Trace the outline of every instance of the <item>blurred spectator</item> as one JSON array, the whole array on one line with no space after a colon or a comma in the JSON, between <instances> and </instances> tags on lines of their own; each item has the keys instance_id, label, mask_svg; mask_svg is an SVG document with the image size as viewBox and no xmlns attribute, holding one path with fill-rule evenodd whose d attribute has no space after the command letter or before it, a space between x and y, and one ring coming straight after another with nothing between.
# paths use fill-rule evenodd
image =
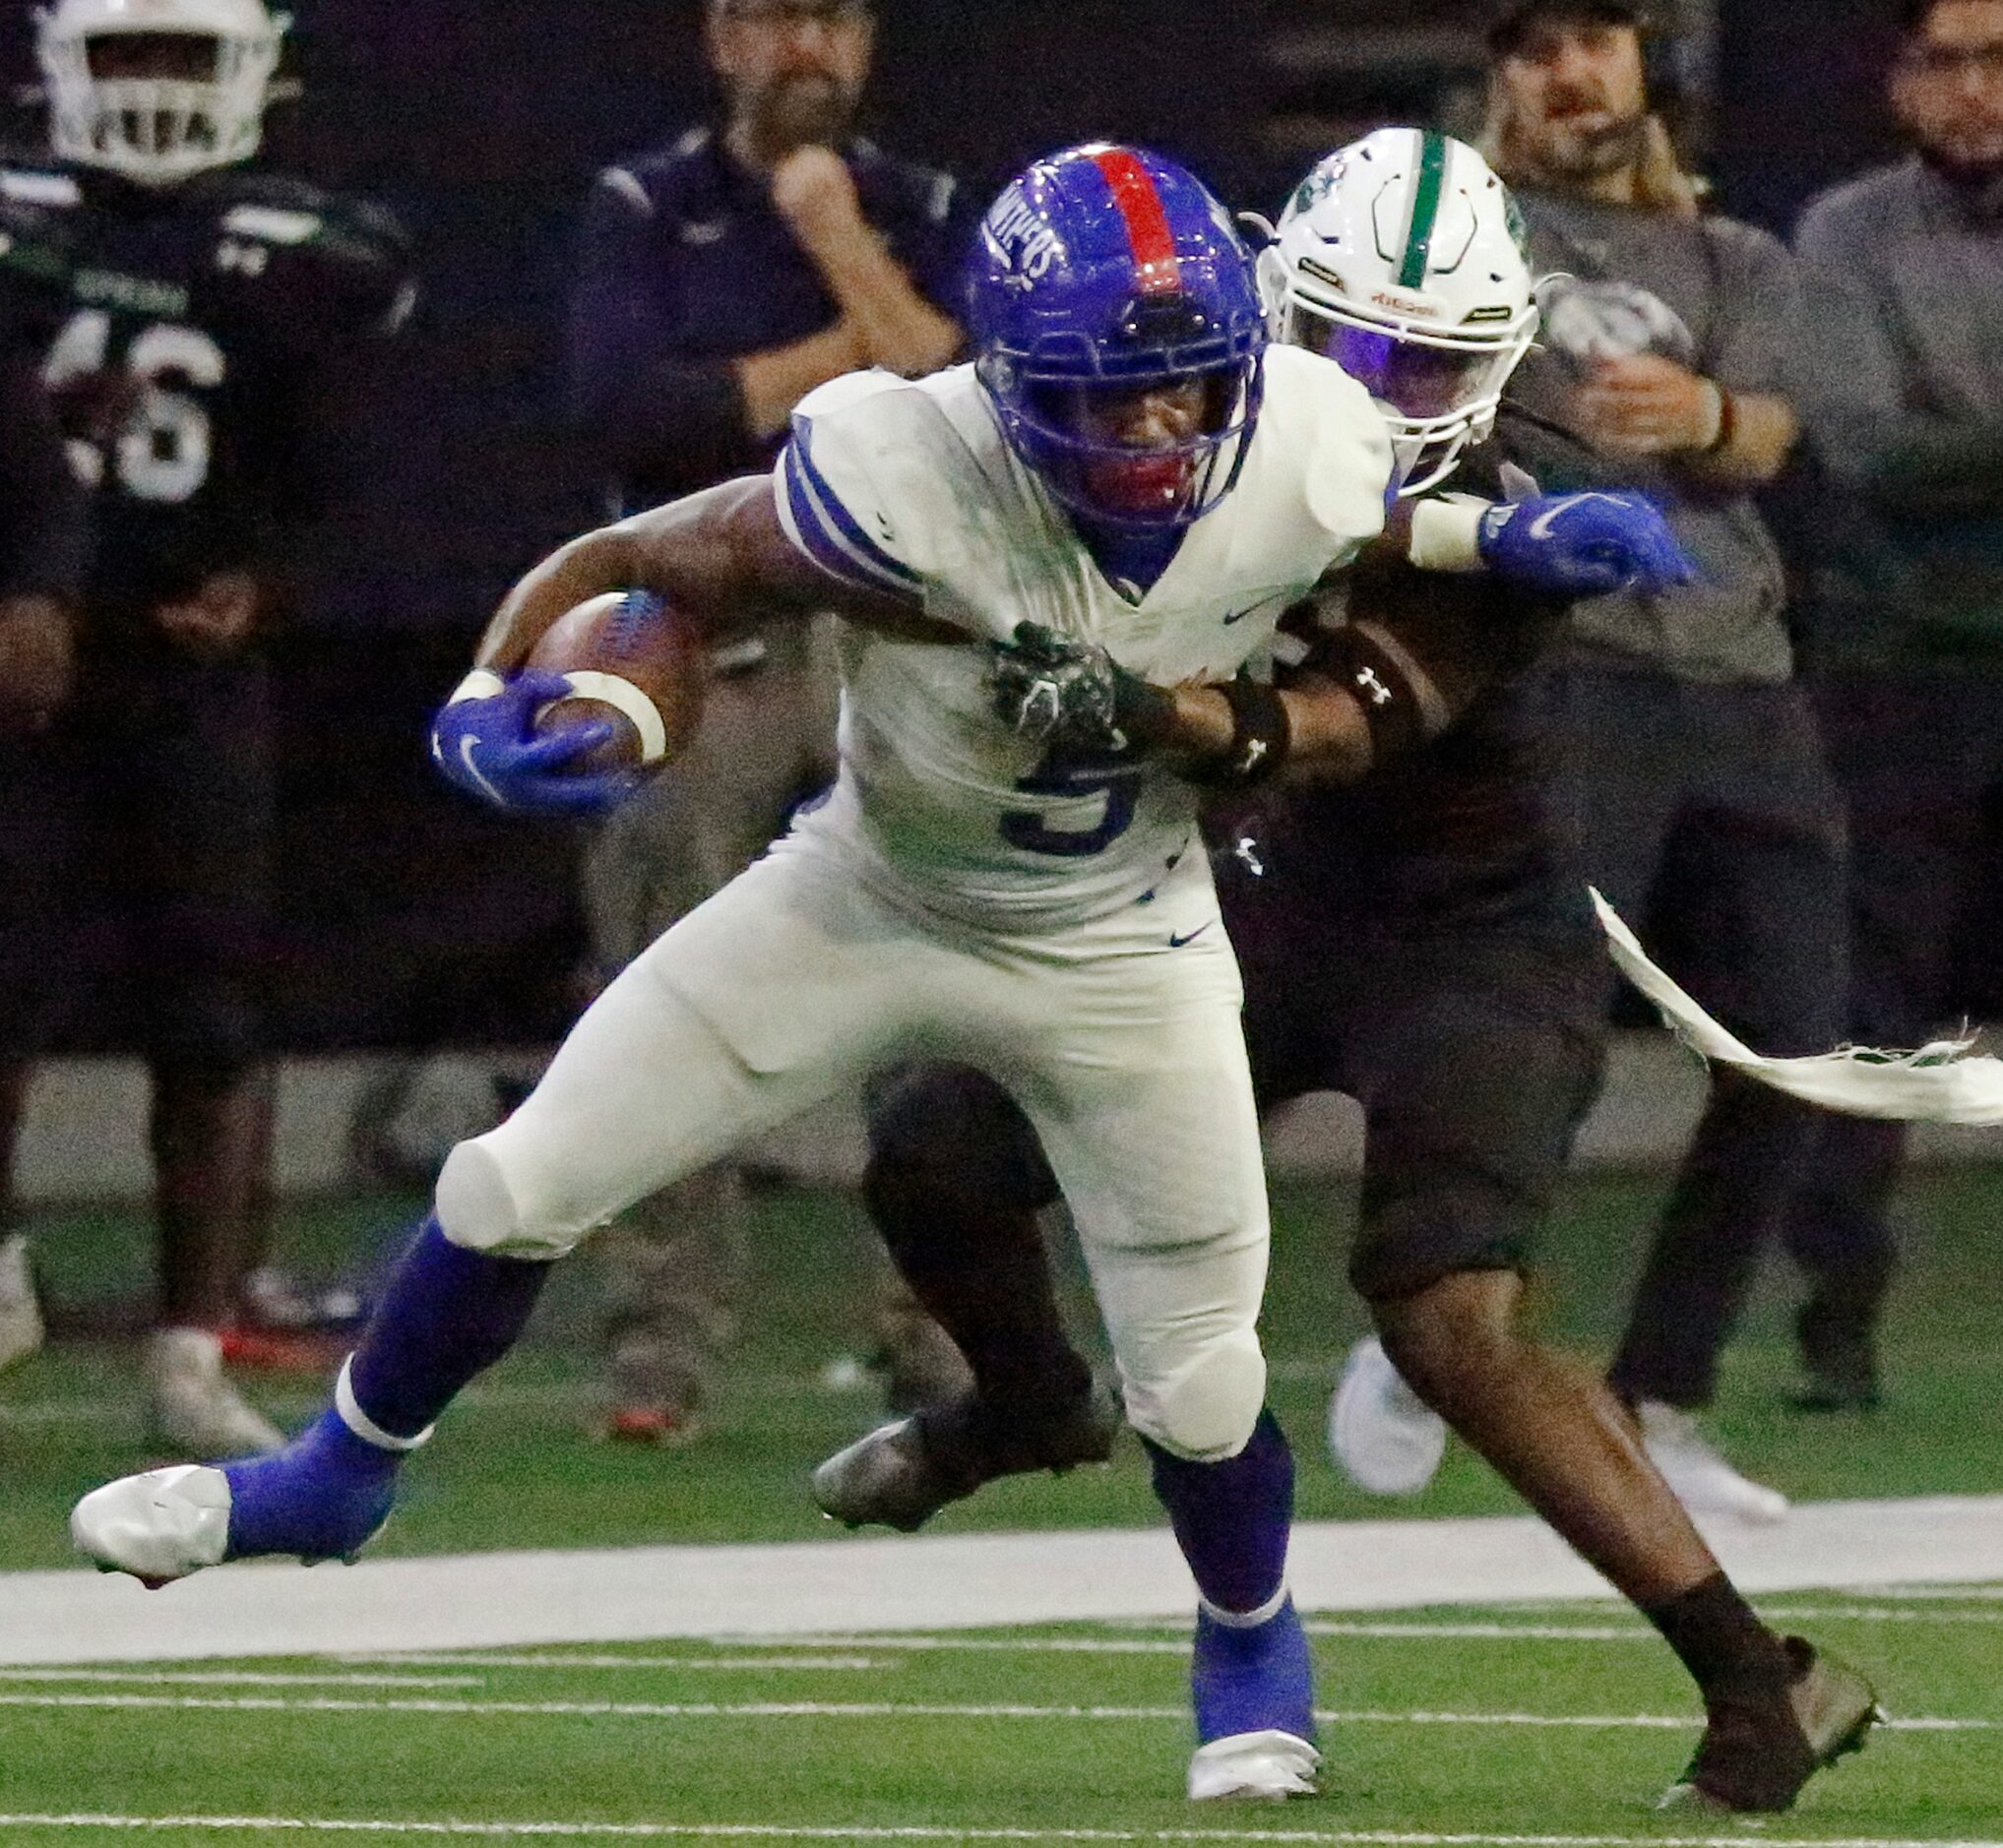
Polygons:
<instances>
[{"instance_id":1,"label":"blurred spectator","mask_svg":"<svg viewBox=\"0 0 2003 1848\"><path fill-rule=\"evenodd\" d=\"M972 219L949 176L891 158L852 131L873 52L875 18L866 0L710 0L705 45L723 99L720 123L601 173L587 205L582 269L571 311L572 375L585 440L625 505L647 505L772 462L799 398L834 377L871 365L917 377L951 361L962 339L954 315ZM776 624L719 651L699 745L611 819L591 850L585 888L600 980L611 974L758 854L782 828L788 808L832 774L837 691L828 636ZM713 1358L728 1335L744 1266L742 1176L725 1166L694 1176L642 1205L605 1245L612 1272L611 1435L676 1444L692 1436ZM886 1308L879 1333L892 1375L916 1373L900 1389L929 1397L958 1353L915 1308L904 1302Z\"/></svg>"},{"instance_id":2,"label":"blurred spectator","mask_svg":"<svg viewBox=\"0 0 2003 1848\"><path fill-rule=\"evenodd\" d=\"M156 0L139 17L120 0L63 0L39 16L38 53L48 85L53 160L0 171L0 287L35 351L98 529L70 708L46 745L5 765L11 909L0 950L0 1161L11 1172L20 1104L31 1064L57 1023L65 978L115 948L130 1029L151 1065L161 1306L146 1359L155 1439L208 1456L276 1447L281 1437L223 1379L221 1340L257 1231L269 1154L271 1090L259 1020L274 788L269 675L260 637L280 600L294 534L314 503L314 396L332 382L328 361L358 339L395 327L410 305L402 234L370 210L242 165L256 151L282 29L258 0Z\"/></svg>"},{"instance_id":3,"label":"blurred spectator","mask_svg":"<svg viewBox=\"0 0 2003 1848\"><path fill-rule=\"evenodd\" d=\"M1810 206L1797 237L1806 282L1802 354L1809 429L1836 499L1817 613L1816 685L1835 765L1848 800L1852 852L1852 1037L1871 1045L1916 1045L1970 1002L1968 950L1986 955L1984 1000L1993 1006L2003 767L2003 0L1914 0L1891 80L1892 100L1914 155L1833 191ZM1824 1251L1823 1280L1799 1320L1810 1409L1867 1408L1879 1396L1874 1328L1895 1260L1887 1207L1905 1139L1900 1125L1836 1118L1826 1128L1815 1189L1800 1201L1798 1239Z\"/></svg>"},{"instance_id":4,"label":"blurred spectator","mask_svg":"<svg viewBox=\"0 0 2003 1848\"><path fill-rule=\"evenodd\" d=\"M42 748L38 741L69 697L74 677L73 621L87 564L87 507L85 494L68 467L61 434L31 359L10 344L0 351L0 783L13 790L23 787L25 766ZM29 1264L27 1238L0 1220L0 1370L32 1353L42 1339L42 1326ZM33 910L39 883L34 862L38 852L31 818L0 836L0 940L15 941L42 923ZM11 1145L19 1093L0 1093L0 1145Z\"/></svg>"},{"instance_id":5,"label":"blurred spectator","mask_svg":"<svg viewBox=\"0 0 2003 1848\"><path fill-rule=\"evenodd\" d=\"M1793 266L1782 246L1746 225L1703 216L1651 102L1641 9L1607 0L1533 0L1506 8L1493 28L1492 158L1519 194L1538 271L1553 274L1545 299L1543 347L1520 373L1520 400L1584 439L1662 505L1705 581L1664 596L1618 596L1581 605L1558 678L1570 718L1570 785L1589 874L1620 911L1649 923L1693 990L1755 1046L1795 1055L1825 1050L1841 1036L1845 844L1840 804L1792 666L1780 560L1750 495L1783 468L1796 441L1796 417L1783 392L1784 344L1798 307ZM1637 1411L1653 1458L1691 1509L1778 1518L1785 1500L1735 1473L1700 1435L1693 1415L1712 1400L1720 1354L1770 1231L1782 1223L1815 1149L1820 1119L1806 1107L1722 1074L1675 1181L1610 1379Z\"/></svg>"}]
</instances>

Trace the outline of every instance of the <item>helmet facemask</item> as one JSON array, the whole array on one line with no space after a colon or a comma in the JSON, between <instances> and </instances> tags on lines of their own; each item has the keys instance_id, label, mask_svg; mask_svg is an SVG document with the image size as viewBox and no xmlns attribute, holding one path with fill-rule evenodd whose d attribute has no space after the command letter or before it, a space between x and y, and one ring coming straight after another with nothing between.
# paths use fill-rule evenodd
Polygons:
<instances>
[{"instance_id":1,"label":"helmet facemask","mask_svg":"<svg viewBox=\"0 0 2003 1848\"><path fill-rule=\"evenodd\" d=\"M64 159L108 170L145 184L167 184L246 159L256 152L284 22L265 15L262 8L161 8L157 14L107 18L102 7L64 5L43 16L38 51L50 93L52 150Z\"/></svg>"},{"instance_id":2,"label":"helmet facemask","mask_svg":"<svg viewBox=\"0 0 2003 1848\"><path fill-rule=\"evenodd\" d=\"M1539 315L1532 305L1515 322L1477 331L1419 326L1366 313L1332 298L1306 295L1296 277L1282 310L1281 339L1332 358L1370 393L1386 418L1401 466L1400 497L1426 493L1453 472L1467 447L1485 440L1493 430L1503 391L1534 339Z\"/></svg>"},{"instance_id":3,"label":"helmet facemask","mask_svg":"<svg viewBox=\"0 0 2003 1848\"><path fill-rule=\"evenodd\" d=\"M1060 504L1090 522L1117 527L1161 530L1191 525L1219 505L1236 483L1262 402L1264 330L1256 325L1220 329L1180 296L1135 302L1123 317L1119 339L1111 344L1053 338L1026 354L989 353L977 368L1011 443ZM1107 429L1119 421L1119 402L1162 387L1195 393L1193 434L1145 446L1119 441Z\"/></svg>"}]
</instances>

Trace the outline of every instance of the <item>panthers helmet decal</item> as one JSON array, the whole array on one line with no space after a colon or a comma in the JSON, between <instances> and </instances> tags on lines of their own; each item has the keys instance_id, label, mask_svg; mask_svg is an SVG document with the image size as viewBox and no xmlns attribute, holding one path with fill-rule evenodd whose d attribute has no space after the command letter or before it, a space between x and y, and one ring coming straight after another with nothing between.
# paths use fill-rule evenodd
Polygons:
<instances>
[{"instance_id":1,"label":"panthers helmet decal","mask_svg":"<svg viewBox=\"0 0 2003 1848\"><path fill-rule=\"evenodd\" d=\"M1166 527L1188 524L1216 506L1236 480L1258 416L1267 332L1251 255L1221 203L1189 172L1155 153L1092 143L1040 159L1005 189L982 222L969 284L969 315L977 350L976 371L1011 444L1059 501L1090 519L1117 525ZM1091 395L1200 379L1207 390L1201 434L1171 449L1141 454L1106 442L1081 426L1080 404Z\"/></svg>"}]
</instances>

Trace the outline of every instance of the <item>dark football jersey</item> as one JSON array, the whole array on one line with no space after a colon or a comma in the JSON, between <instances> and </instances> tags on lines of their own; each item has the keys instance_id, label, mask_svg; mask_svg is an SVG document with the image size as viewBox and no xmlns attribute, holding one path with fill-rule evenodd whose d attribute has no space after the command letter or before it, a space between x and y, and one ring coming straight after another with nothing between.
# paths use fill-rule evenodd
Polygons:
<instances>
[{"instance_id":1,"label":"dark football jersey","mask_svg":"<svg viewBox=\"0 0 2003 1848\"><path fill-rule=\"evenodd\" d=\"M77 168L15 165L0 169L0 305L28 336L57 403L93 373L128 372L141 389L137 411L116 431L70 421L69 459L93 493L98 542L91 602L112 617L137 614L219 569L254 568L269 555L278 529L311 506L317 476L313 405L333 363L356 342L395 331L413 299L407 239L386 214L282 177L228 169L158 189Z\"/></svg>"},{"instance_id":2,"label":"dark football jersey","mask_svg":"<svg viewBox=\"0 0 2003 1848\"><path fill-rule=\"evenodd\" d=\"M1560 735L1550 689L1534 670L1505 675L1434 743L1351 787L1305 781L1281 787L1227 832L1265 867L1247 919L1229 900L1248 886L1243 865L1224 862L1223 883L1233 932L1271 927L1398 940L1418 931L1479 929L1515 923L1539 933L1591 928L1570 833L1551 790ZM1380 615L1443 604L1491 609L1498 637L1556 619L1562 607L1481 576L1446 576L1366 561L1350 575L1346 594ZM1502 467L1513 461L1534 474L1564 436L1505 405L1499 439L1470 452L1449 484L1453 491L1507 499Z\"/></svg>"}]
</instances>

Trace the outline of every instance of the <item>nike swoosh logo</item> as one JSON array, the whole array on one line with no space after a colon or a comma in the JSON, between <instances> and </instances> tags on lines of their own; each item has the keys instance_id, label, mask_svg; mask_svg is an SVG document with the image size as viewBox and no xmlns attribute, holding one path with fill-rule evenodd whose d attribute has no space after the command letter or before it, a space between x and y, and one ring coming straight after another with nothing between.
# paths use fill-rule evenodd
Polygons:
<instances>
[{"instance_id":1,"label":"nike swoosh logo","mask_svg":"<svg viewBox=\"0 0 2003 1848\"><path fill-rule=\"evenodd\" d=\"M461 739L460 755L462 764L467 771L497 807L506 808L508 804L505 795L477 769L472 756L478 741L470 737Z\"/></svg>"},{"instance_id":2,"label":"nike swoosh logo","mask_svg":"<svg viewBox=\"0 0 2003 1848\"><path fill-rule=\"evenodd\" d=\"M1174 950L1184 947L1200 938L1211 928L1215 920L1211 920L1186 934L1170 934L1169 947Z\"/></svg>"},{"instance_id":3,"label":"nike swoosh logo","mask_svg":"<svg viewBox=\"0 0 2003 1848\"><path fill-rule=\"evenodd\" d=\"M1224 626L1233 626L1266 606L1272 599L1268 598L1245 608L1228 614L1222 620Z\"/></svg>"},{"instance_id":4,"label":"nike swoosh logo","mask_svg":"<svg viewBox=\"0 0 2003 1848\"><path fill-rule=\"evenodd\" d=\"M1536 518L1531 525L1530 534L1534 539L1541 540L1550 536L1556 521L1572 510L1588 501L1597 500L1618 506L1623 504L1619 497L1601 493L1586 493L1566 497Z\"/></svg>"}]
</instances>

